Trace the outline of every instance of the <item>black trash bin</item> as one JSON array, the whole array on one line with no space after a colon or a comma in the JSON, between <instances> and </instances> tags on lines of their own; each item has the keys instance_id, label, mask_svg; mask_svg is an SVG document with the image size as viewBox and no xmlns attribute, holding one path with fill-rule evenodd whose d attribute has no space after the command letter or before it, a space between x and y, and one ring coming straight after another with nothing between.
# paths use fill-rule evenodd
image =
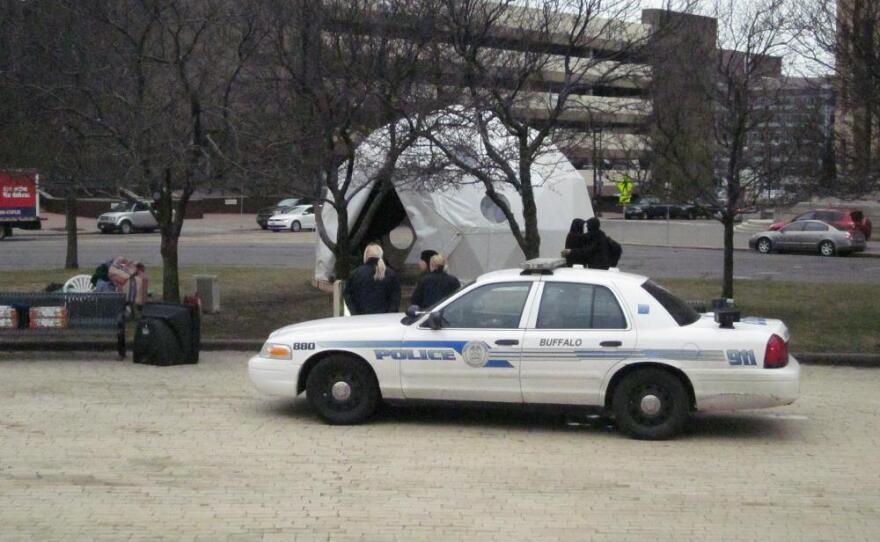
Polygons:
<instances>
[{"instance_id":1,"label":"black trash bin","mask_svg":"<svg viewBox=\"0 0 880 542\"><path fill-rule=\"evenodd\" d=\"M200 347L200 320L197 307L171 303L148 303L144 305L136 328L133 349L133 362L163 366L198 363Z\"/></svg>"}]
</instances>

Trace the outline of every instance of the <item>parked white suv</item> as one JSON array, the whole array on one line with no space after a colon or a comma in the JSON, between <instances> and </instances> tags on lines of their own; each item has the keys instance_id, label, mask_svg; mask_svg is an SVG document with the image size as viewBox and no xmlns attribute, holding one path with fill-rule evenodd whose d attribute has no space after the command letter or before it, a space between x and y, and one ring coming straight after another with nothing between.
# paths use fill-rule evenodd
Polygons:
<instances>
[{"instance_id":1,"label":"parked white suv","mask_svg":"<svg viewBox=\"0 0 880 542\"><path fill-rule=\"evenodd\" d=\"M126 234L136 231L151 232L158 228L158 224L151 210L151 205L144 201L127 202L116 203L109 212L98 216L97 225L101 233L109 233L115 231L119 231Z\"/></svg>"}]
</instances>

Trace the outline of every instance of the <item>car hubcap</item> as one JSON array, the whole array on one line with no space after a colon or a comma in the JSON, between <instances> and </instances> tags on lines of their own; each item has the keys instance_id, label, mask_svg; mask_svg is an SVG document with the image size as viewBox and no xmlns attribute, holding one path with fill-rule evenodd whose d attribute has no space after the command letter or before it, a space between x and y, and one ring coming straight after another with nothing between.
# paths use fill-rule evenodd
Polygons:
<instances>
[{"instance_id":1,"label":"car hubcap","mask_svg":"<svg viewBox=\"0 0 880 542\"><path fill-rule=\"evenodd\" d=\"M667 420L672 404L666 392L662 387L654 385L647 385L632 391L629 401L628 410L634 422L645 427L654 427L663 424Z\"/></svg>"},{"instance_id":2,"label":"car hubcap","mask_svg":"<svg viewBox=\"0 0 880 542\"><path fill-rule=\"evenodd\" d=\"M331 390L331 395L335 401L343 402L348 400L351 396L352 391L350 384L344 381L337 381L332 385Z\"/></svg>"},{"instance_id":3,"label":"car hubcap","mask_svg":"<svg viewBox=\"0 0 880 542\"><path fill-rule=\"evenodd\" d=\"M641 399L640 406L643 413L648 416L655 416L660 412L662 405L661 400L655 395L650 394L645 396Z\"/></svg>"}]
</instances>

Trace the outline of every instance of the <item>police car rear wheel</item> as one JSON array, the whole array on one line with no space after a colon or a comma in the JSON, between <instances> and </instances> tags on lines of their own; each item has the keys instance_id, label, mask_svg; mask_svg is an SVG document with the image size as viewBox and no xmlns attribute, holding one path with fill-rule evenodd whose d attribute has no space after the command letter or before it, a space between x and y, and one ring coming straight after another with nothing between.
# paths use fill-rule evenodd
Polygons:
<instances>
[{"instance_id":1,"label":"police car rear wheel","mask_svg":"<svg viewBox=\"0 0 880 542\"><path fill-rule=\"evenodd\" d=\"M626 434L637 439L660 440L673 437L682 430L687 419L689 408L687 392L681 380L665 371L657 369L640 369L626 376L613 391L612 408L618 427Z\"/></svg>"},{"instance_id":2,"label":"police car rear wheel","mask_svg":"<svg viewBox=\"0 0 880 542\"><path fill-rule=\"evenodd\" d=\"M375 412L379 398L379 391L375 377L371 371L363 362L344 356L331 356L319 362L311 371L307 379L306 387L308 400L325 422L336 425L355 424L365 421Z\"/></svg>"}]
</instances>

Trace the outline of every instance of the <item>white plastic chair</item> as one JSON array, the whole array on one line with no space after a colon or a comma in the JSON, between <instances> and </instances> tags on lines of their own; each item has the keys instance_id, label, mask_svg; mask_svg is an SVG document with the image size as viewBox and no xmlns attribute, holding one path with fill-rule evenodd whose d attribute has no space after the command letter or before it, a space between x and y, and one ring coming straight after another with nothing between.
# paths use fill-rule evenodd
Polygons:
<instances>
[{"instance_id":1,"label":"white plastic chair","mask_svg":"<svg viewBox=\"0 0 880 542\"><path fill-rule=\"evenodd\" d=\"M91 292L95 289L91 282L91 276L86 274L81 274L70 278L64 284L62 290L64 292Z\"/></svg>"}]
</instances>

